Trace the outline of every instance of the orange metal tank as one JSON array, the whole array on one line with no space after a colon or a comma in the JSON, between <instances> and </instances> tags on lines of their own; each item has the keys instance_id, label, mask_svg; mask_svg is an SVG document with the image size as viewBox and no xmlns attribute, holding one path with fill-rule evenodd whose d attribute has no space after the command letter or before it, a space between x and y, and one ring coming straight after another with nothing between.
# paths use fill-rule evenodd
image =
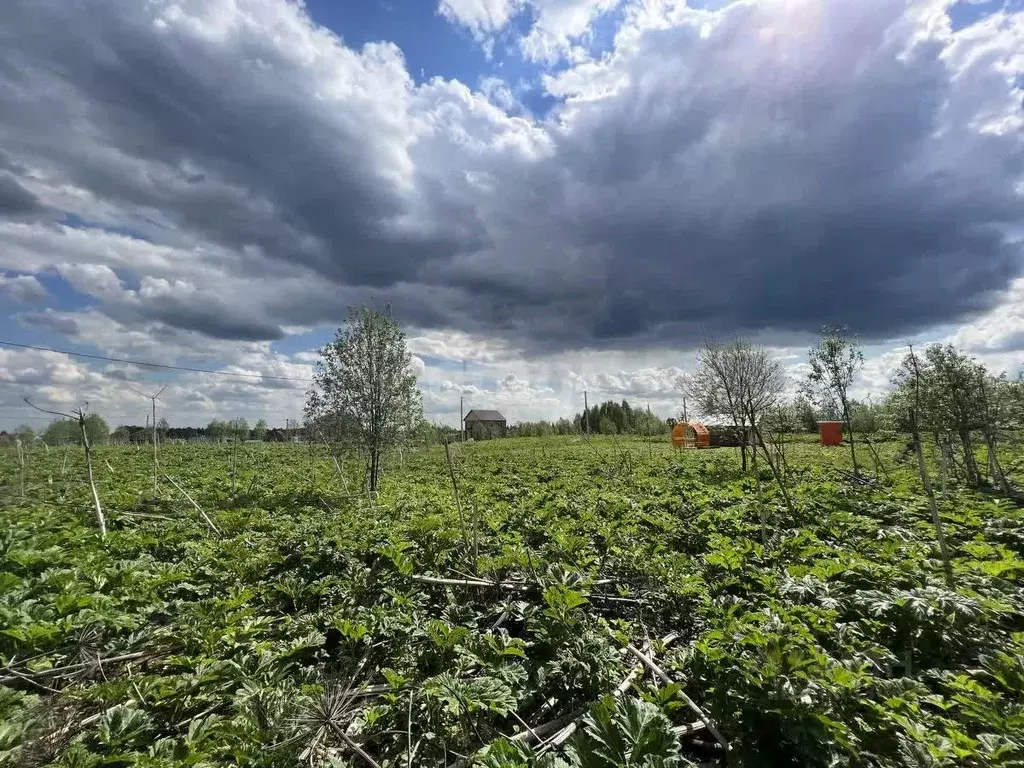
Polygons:
<instances>
[{"instance_id":1,"label":"orange metal tank","mask_svg":"<svg viewBox=\"0 0 1024 768\"><path fill-rule=\"evenodd\" d=\"M677 448L681 448L685 443L687 423L683 422L678 422L673 428L671 434L672 445Z\"/></svg>"},{"instance_id":2,"label":"orange metal tank","mask_svg":"<svg viewBox=\"0 0 1024 768\"><path fill-rule=\"evenodd\" d=\"M710 447L710 432L704 425L696 422L680 422L673 427L671 435L673 446L677 448L689 447L702 448Z\"/></svg>"},{"instance_id":3,"label":"orange metal tank","mask_svg":"<svg viewBox=\"0 0 1024 768\"><path fill-rule=\"evenodd\" d=\"M844 424L840 421L823 421L818 423L819 425L820 444L824 446L837 446L842 444L843 440L843 436L842 432Z\"/></svg>"}]
</instances>

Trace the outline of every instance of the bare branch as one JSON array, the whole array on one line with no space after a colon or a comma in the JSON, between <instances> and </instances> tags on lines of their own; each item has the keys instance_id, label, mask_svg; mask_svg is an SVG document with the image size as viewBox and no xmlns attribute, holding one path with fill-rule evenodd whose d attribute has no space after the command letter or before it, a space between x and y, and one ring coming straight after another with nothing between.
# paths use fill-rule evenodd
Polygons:
<instances>
[{"instance_id":1,"label":"bare branch","mask_svg":"<svg viewBox=\"0 0 1024 768\"><path fill-rule=\"evenodd\" d=\"M728 753L731 747L729 743L709 718L697 704L680 688L677 692L687 705L699 718ZM668 686L676 683L654 661L630 644L626 644L627 650L637 658Z\"/></svg>"},{"instance_id":2,"label":"bare branch","mask_svg":"<svg viewBox=\"0 0 1024 768\"><path fill-rule=\"evenodd\" d=\"M26 396L23 400L27 405L41 412L61 417L66 419L73 420L77 418L75 415L49 410L36 405L29 400Z\"/></svg>"}]
</instances>

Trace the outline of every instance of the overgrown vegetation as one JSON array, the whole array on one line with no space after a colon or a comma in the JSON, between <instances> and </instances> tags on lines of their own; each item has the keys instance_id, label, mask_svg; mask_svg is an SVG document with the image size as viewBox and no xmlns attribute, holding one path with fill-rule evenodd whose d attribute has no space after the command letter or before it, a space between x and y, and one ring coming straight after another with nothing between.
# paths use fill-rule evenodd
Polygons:
<instances>
[{"instance_id":1,"label":"overgrown vegetation","mask_svg":"<svg viewBox=\"0 0 1024 768\"><path fill-rule=\"evenodd\" d=\"M951 474L935 495L956 579L948 588L915 463L901 453L905 441L876 446L889 475L852 480L848 452L787 442L789 506L764 464L744 474L735 450L674 452L664 441L566 437L453 445L451 475L440 447L384 455L388 466L376 500L358 492L364 467L357 456L337 461L324 444L170 445L162 446L160 498L152 497L152 453L133 446L95 446L92 462L109 529L105 540L97 532L81 448L45 451L41 446L0 453L0 476L6 479L0 538L0 759L13 766L368 765L605 766L723 764L727 758L709 723L729 746L728 765L989 766L1024 762L1024 514L1004 496L974 489ZM1012 484L1021 462L1004 452L1001 465ZM928 450L933 471L941 456Z\"/></svg>"}]
</instances>

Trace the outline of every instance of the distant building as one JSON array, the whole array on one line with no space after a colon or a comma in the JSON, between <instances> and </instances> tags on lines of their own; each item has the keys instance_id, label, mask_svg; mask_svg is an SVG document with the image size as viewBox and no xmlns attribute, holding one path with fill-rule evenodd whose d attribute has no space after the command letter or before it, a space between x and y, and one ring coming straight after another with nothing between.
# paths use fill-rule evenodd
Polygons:
<instances>
[{"instance_id":1,"label":"distant building","mask_svg":"<svg viewBox=\"0 0 1024 768\"><path fill-rule=\"evenodd\" d=\"M738 447L743 444L744 440L743 429L734 425L708 424L707 428L709 432L710 444L711 447Z\"/></svg>"},{"instance_id":2,"label":"distant building","mask_svg":"<svg viewBox=\"0 0 1024 768\"><path fill-rule=\"evenodd\" d=\"M507 426L505 417L499 412L495 410L479 410L475 409L468 412L463 420L467 438L481 439L506 436Z\"/></svg>"}]
</instances>

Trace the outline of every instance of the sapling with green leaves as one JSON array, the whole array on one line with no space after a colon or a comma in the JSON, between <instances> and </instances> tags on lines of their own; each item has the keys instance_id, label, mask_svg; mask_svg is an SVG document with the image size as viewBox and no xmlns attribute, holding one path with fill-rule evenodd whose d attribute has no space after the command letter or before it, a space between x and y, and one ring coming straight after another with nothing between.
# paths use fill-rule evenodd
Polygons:
<instances>
[{"instance_id":1,"label":"sapling with green leaves","mask_svg":"<svg viewBox=\"0 0 1024 768\"><path fill-rule=\"evenodd\" d=\"M254 439L261 442L265 440L268 430L267 422L261 418L255 424L252 431L253 440Z\"/></svg>"},{"instance_id":2,"label":"sapling with green leaves","mask_svg":"<svg viewBox=\"0 0 1024 768\"><path fill-rule=\"evenodd\" d=\"M863 351L857 336L850 336L845 327L824 327L818 345L809 350L808 359L810 370L805 387L806 392L818 405L822 411L838 411L841 415L849 441L854 474L859 474L852 423L850 390L864 363Z\"/></svg>"},{"instance_id":3,"label":"sapling with green leaves","mask_svg":"<svg viewBox=\"0 0 1024 768\"><path fill-rule=\"evenodd\" d=\"M422 417L421 395L417 387L404 332L389 308L382 311L368 307L350 308L346 323L320 352L306 406L306 424L315 425L334 437L354 444L364 453L366 486L371 498L376 494L380 480L383 454L410 436L415 425Z\"/></svg>"},{"instance_id":4,"label":"sapling with green leaves","mask_svg":"<svg viewBox=\"0 0 1024 768\"><path fill-rule=\"evenodd\" d=\"M918 428L922 434L931 434L940 456L942 465L962 466L964 478L969 486L978 487L984 478L975 456L975 437L979 433L988 451L988 472L1004 493L1010 490L998 458L997 440L1000 429L1005 425L1013 423L1013 385L1002 376L992 376L984 365L951 345L927 345L922 355L910 350L894 379L897 388L890 397L888 406L891 411L907 413L912 405L915 410Z\"/></svg>"},{"instance_id":5,"label":"sapling with green leaves","mask_svg":"<svg viewBox=\"0 0 1024 768\"><path fill-rule=\"evenodd\" d=\"M922 409L922 371L912 345L904 362L904 375L912 398L909 410L909 422L920 475L928 501L937 541L942 559L947 586L951 589L955 589L955 580L950 557L947 547L945 535L924 454L919 423L919 415Z\"/></svg>"}]
</instances>

